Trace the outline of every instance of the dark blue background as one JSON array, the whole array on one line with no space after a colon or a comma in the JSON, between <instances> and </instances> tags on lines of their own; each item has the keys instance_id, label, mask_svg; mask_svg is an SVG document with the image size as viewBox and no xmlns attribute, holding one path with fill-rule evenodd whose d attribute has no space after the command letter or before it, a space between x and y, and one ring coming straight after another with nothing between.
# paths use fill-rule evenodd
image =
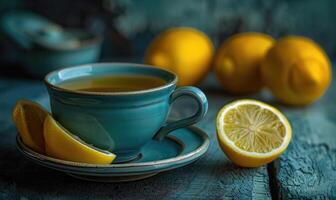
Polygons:
<instances>
[{"instance_id":1,"label":"dark blue background","mask_svg":"<svg viewBox=\"0 0 336 200\"><path fill-rule=\"evenodd\" d=\"M336 27L333 20L336 16L336 1L332 0L238 0L162 0L158 1L152 0L99 0L95 1L89 0L2 0L0 4L0 10L1 14L14 9L24 9L33 11L53 21L66 27L79 27L104 36L104 42L101 61L114 61L127 60L137 57L137 61L141 61L145 50L150 41L162 30L175 26L191 26L206 32L217 47L226 37L239 32L254 31L267 33L276 38L290 34L295 34L307 36L319 43L333 60L336 55L335 45ZM0 64L4 65L18 59L12 51L12 47L5 38L0 38Z\"/></svg>"}]
</instances>

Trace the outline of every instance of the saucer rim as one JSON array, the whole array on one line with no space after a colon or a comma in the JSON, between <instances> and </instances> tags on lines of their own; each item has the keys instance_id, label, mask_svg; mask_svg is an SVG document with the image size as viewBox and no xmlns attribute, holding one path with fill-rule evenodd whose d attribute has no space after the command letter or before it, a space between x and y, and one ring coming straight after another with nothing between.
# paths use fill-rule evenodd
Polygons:
<instances>
[{"instance_id":1,"label":"saucer rim","mask_svg":"<svg viewBox=\"0 0 336 200\"><path fill-rule=\"evenodd\" d=\"M54 164L72 167L78 167L90 169L91 168L129 168L146 167L150 167L163 165L171 163L175 163L192 158L196 155L205 153L209 146L210 142L208 135L201 129L195 126L191 126L183 129L188 129L200 136L203 142L198 148L190 152L189 153L166 159L154 161L138 163L127 163L113 164L113 162L110 164L93 164L76 162L59 159L38 153L28 147L23 143L19 134L17 134L16 141L17 139L16 147L24 154L29 154L26 156L32 157L41 161L46 161L50 162ZM168 136L175 138L172 140L178 139L178 137Z\"/></svg>"}]
</instances>

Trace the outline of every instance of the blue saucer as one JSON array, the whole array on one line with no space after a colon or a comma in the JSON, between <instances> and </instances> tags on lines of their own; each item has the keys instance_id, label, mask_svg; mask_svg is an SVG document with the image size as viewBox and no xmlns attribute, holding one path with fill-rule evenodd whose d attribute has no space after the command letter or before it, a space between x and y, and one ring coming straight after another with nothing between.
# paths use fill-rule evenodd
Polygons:
<instances>
[{"instance_id":1,"label":"blue saucer","mask_svg":"<svg viewBox=\"0 0 336 200\"><path fill-rule=\"evenodd\" d=\"M140 180L154 175L160 172L169 170L184 166L193 162L200 158L207 150L210 143L207 134L200 129L195 127L190 127L173 131L166 138L161 141L157 141L153 140L147 143L142 149L137 159L127 163L114 163L106 165L99 165L73 162L57 159L44 155L38 153L32 150L23 144L18 134L17 139L17 148L26 158L36 163L52 169L64 172L71 176L81 179L92 181L105 182L118 182Z\"/></svg>"}]
</instances>

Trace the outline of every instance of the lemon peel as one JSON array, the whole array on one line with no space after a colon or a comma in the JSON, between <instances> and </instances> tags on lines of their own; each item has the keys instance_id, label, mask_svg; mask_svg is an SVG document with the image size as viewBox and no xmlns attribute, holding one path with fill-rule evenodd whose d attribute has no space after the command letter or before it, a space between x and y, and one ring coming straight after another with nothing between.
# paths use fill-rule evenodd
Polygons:
<instances>
[{"instance_id":1,"label":"lemon peel","mask_svg":"<svg viewBox=\"0 0 336 200\"><path fill-rule=\"evenodd\" d=\"M24 143L25 144L32 149L40 153L45 153L45 144L43 134L43 123L45 119L49 114L49 112L45 110L42 106L34 102L27 100L18 100L13 110L12 114L12 118Z\"/></svg>"},{"instance_id":2,"label":"lemon peel","mask_svg":"<svg viewBox=\"0 0 336 200\"><path fill-rule=\"evenodd\" d=\"M299 36L288 36L278 40L268 52L265 58L262 62L260 69L263 81L277 99L281 102L289 105L300 106L310 104L316 101L325 93L331 82L332 76L331 64L327 55L319 45L313 41L307 38Z\"/></svg>"},{"instance_id":3,"label":"lemon peel","mask_svg":"<svg viewBox=\"0 0 336 200\"><path fill-rule=\"evenodd\" d=\"M46 146L46 153L50 156L60 159L77 162L87 163L94 164L109 164L115 159L116 155L107 151L104 151L91 146L70 133L58 123L50 116L47 116L44 122L44 134Z\"/></svg>"},{"instance_id":4,"label":"lemon peel","mask_svg":"<svg viewBox=\"0 0 336 200\"><path fill-rule=\"evenodd\" d=\"M202 80L207 74L210 69L214 50L213 44L207 35L197 29L185 27L178 27L169 29L161 33L151 42L146 51L145 55L144 62L151 65L172 71L177 75L179 79L177 84L178 86L195 85L202 81Z\"/></svg>"},{"instance_id":5,"label":"lemon peel","mask_svg":"<svg viewBox=\"0 0 336 200\"><path fill-rule=\"evenodd\" d=\"M265 34L249 32L251 33L240 33L226 39L221 45L214 58L214 68L217 78L225 90L231 93L238 94L243 94L257 92L264 86L259 71L260 64L267 52L274 42L273 38Z\"/></svg>"}]
</instances>

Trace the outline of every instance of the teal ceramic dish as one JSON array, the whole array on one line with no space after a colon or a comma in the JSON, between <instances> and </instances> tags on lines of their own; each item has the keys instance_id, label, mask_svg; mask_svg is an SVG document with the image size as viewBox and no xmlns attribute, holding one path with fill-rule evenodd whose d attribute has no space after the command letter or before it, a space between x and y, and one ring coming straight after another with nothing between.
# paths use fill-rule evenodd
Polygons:
<instances>
[{"instance_id":1,"label":"teal ceramic dish","mask_svg":"<svg viewBox=\"0 0 336 200\"><path fill-rule=\"evenodd\" d=\"M101 47L102 39L98 36L78 30L72 30L68 33L76 37L80 41L77 46L70 48L62 48L62 47L46 49L21 50L21 55L23 66L27 72L34 76L38 77L42 77L48 73L57 69L68 67L75 65L97 62L99 58Z\"/></svg>"},{"instance_id":2,"label":"teal ceramic dish","mask_svg":"<svg viewBox=\"0 0 336 200\"><path fill-rule=\"evenodd\" d=\"M59 171L66 173L74 177L86 180L102 182L115 182L132 181L146 178L161 172L173 169L187 165L197 160L206 153L210 143L207 134L200 129L195 127L190 127L173 131L164 139L160 141L152 140L149 142L141 149L139 157L131 162L127 163L103 165L99 165L71 162L57 159L35 152L22 143L20 136L17 136L17 148L26 158L37 164Z\"/></svg>"},{"instance_id":3,"label":"teal ceramic dish","mask_svg":"<svg viewBox=\"0 0 336 200\"><path fill-rule=\"evenodd\" d=\"M19 56L17 56L25 69L30 74L38 77L42 77L49 72L56 69L80 64L96 62L99 57L102 41L101 37L89 33L83 30L72 30L64 29L43 17L27 11L13 11L5 14L0 20L0 25L2 33L13 42L17 48Z\"/></svg>"},{"instance_id":4,"label":"teal ceramic dish","mask_svg":"<svg viewBox=\"0 0 336 200\"><path fill-rule=\"evenodd\" d=\"M51 111L54 118L71 133L77 136L87 143L91 144L96 147L113 152L118 156L116 162L125 162L137 158L142 147L153 138L157 139L161 139L175 129L186 127L196 123L204 117L207 111L208 105L206 97L202 91L195 87L182 87L175 89L177 80L177 76L171 72L155 67L140 64L122 63L102 63L98 64L90 64L58 70L48 74L45 78L45 82L50 97ZM102 75L106 76L123 75L137 75L157 77L165 81L165 85L145 90L126 92L91 92L72 90L61 87L62 83L77 78L101 76ZM187 97L196 101L198 105L195 109L196 113L192 116L174 122L166 123L169 112L172 103L179 97Z\"/></svg>"}]
</instances>

